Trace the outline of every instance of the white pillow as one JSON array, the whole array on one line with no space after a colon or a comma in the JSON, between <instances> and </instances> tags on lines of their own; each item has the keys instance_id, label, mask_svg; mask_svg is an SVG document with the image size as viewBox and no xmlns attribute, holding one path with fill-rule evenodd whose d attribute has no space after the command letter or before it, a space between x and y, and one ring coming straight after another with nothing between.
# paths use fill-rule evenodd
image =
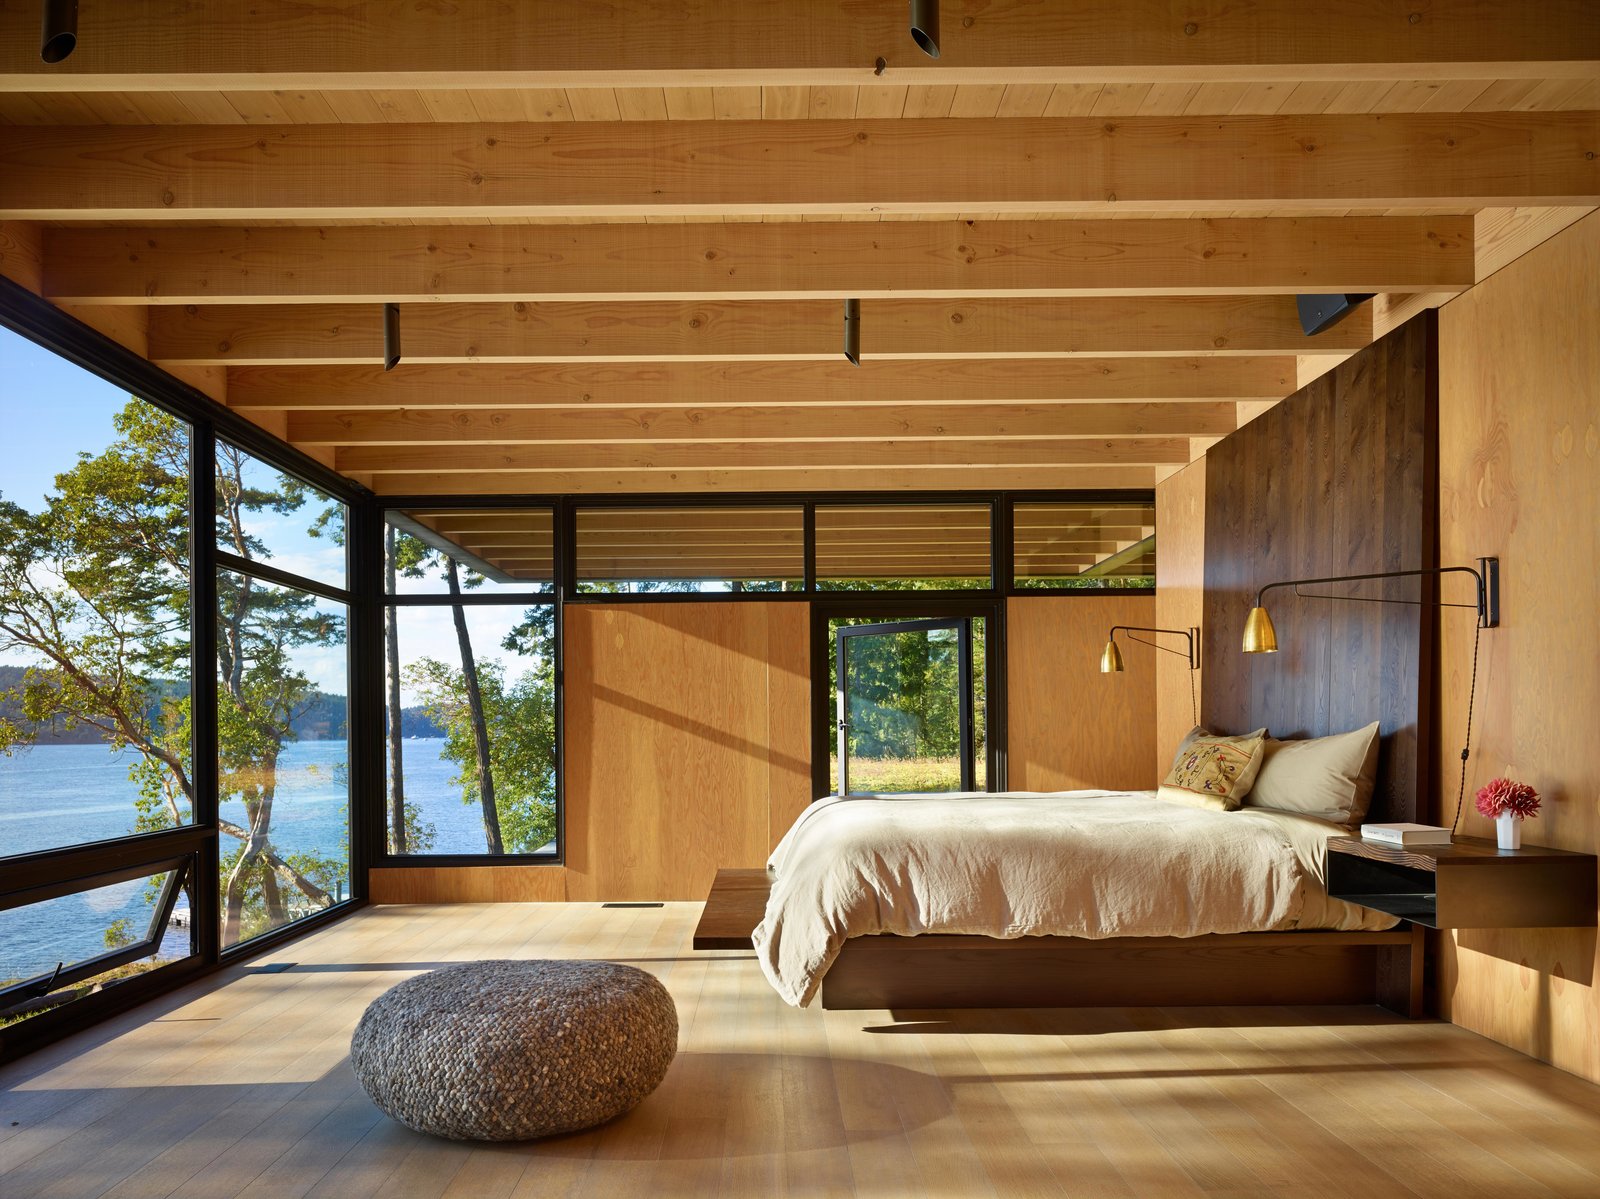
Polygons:
<instances>
[{"instance_id":1,"label":"white pillow","mask_svg":"<svg viewBox=\"0 0 1600 1199\"><path fill-rule=\"evenodd\" d=\"M1247 807L1273 809L1346 825L1358 825L1365 816L1374 790L1379 743L1379 722L1375 722L1351 732L1318 738L1282 741L1267 738L1262 762L1246 802Z\"/></svg>"}]
</instances>

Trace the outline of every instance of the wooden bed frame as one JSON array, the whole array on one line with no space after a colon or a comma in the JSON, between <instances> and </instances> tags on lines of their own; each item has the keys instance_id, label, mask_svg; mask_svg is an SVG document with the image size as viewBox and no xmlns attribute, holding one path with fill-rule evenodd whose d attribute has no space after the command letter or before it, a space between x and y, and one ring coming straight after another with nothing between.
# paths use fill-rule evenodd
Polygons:
<instances>
[{"instance_id":1,"label":"wooden bed frame","mask_svg":"<svg viewBox=\"0 0 1600 1199\"><path fill-rule=\"evenodd\" d=\"M910 937L879 935L850 938L822 981L821 1005L829 1009L895 1009L1045 1007L1378 1004L1412 1019L1423 1015L1422 927L1404 924L1385 932L1306 931L1203 935L1191 938L1131 937L1096 940L1053 936L1005 940L979 936L929 935ZM751 932L764 914L770 884L763 869L725 869L718 871L692 942L695 950L751 949Z\"/></svg>"}]
</instances>

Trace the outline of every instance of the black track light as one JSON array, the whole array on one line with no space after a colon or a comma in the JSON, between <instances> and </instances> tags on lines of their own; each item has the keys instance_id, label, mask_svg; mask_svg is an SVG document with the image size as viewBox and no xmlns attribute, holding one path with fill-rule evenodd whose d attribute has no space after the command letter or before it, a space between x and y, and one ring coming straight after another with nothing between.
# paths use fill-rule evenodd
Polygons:
<instances>
[{"instance_id":1,"label":"black track light","mask_svg":"<svg viewBox=\"0 0 1600 1199\"><path fill-rule=\"evenodd\" d=\"M910 34L917 46L930 58L937 59L941 56L939 43L940 0L910 0Z\"/></svg>"},{"instance_id":2,"label":"black track light","mask_svg":"<svg viewBox=\"0 0 1600 1199\"><path fill-rule=\"evenodd\" d=\"M398 303L385 303L383 313L384 353L384 371L390 371L400 362L401 356L400 315Z\"/></svg>"},{"instance_id":3,"label":"black track light","mask_svg":"<svg viewBox=\"0 0 1600 1199\"><path fill-rule=\"evenodd\" d=\"M74 51L77 41L78 15L78 0L44 0L42 7L43 11L40 58L47 64L60 63Z\"/></svg>"},{"instance_id":4,"label":"black track light","mask_svg":"<svg viewBox=\"0 0 1600 1199\"><path fill-rule=\"evenodd\" d=\"M845 299L844 304L844 356L854 366L860 366L860 299Z\"/></svg>"}]
</instances>

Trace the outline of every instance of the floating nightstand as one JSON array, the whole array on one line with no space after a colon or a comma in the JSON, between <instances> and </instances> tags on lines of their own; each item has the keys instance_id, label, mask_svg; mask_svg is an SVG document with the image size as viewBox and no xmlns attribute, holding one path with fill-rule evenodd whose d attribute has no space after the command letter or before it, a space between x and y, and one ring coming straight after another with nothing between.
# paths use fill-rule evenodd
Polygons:
<instances>
[{"instance_id":1,"label":"floating nightstand","mask_svg":"<svg viewBox=\"0 0 1600 1199\"><path fill-rule=\"evenodd\" d=\"M1447 845L1397 847L1347 836L1328 838L1327 882L1329 895L1438 929L1562 927L1593 927L1596 923L1596 855L1535 846L1500 851L1490 839L1466 837Z\"/></svg>"}]
</instances>

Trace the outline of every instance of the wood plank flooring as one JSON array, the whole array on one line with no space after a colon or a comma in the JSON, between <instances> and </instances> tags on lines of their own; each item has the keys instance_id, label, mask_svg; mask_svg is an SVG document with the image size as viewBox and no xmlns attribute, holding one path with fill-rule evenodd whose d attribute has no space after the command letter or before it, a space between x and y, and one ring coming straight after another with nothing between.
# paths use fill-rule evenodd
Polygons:
<instances>
[{"instance_id":1,"label":"wood plank flooring","mask_svg":"<svg viewBox=\"0 0 1600 1199\"><path fill-rule=\"evenodd\" d=\"M692 953L689 945L700 904L640 910L560 903L379 907L0 1071L0 1196L24 1197L450 1197L746 1195L1203 1197L1207 1199L1570 1196L1600 1195L1600 1088L1447 1024L1406 1021L1375 1008L1135 1009L912 1013L792 1011L773 996L748 952ZM378 1113L348 1068L348 1035L366 1004L386 987L431 964L492 957L598 957L635 964L663 979L680 1009L681 1051L664 1085L628 1117L587 1133L523 1146L464 1145L414 1134Z\"/></svg>"}]
</instances>

